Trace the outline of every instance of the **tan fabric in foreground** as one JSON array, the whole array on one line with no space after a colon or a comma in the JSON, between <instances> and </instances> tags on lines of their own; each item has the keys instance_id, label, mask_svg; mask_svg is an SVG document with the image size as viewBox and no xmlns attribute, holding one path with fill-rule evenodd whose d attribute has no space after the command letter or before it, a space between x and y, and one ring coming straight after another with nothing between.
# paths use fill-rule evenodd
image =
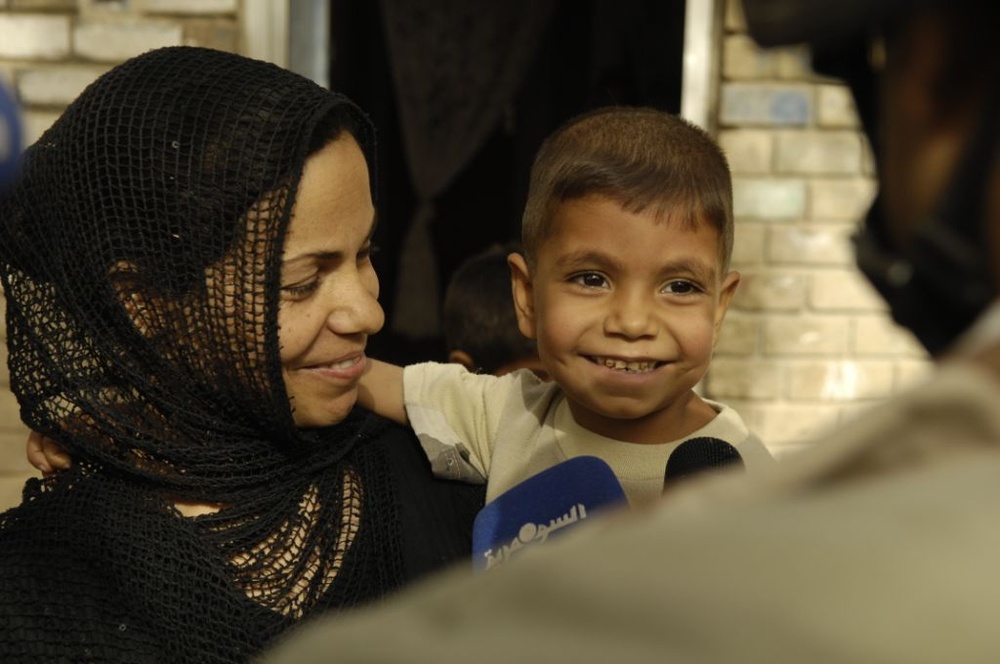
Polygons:
<instances>
[{"instance_id":1,"label":"tan fabric in foreground","mask_svg":"<svg viewBox=\"0 0 1000 664\"><path fill-rule=\"evenodd\" d=\"M801 456L782 463L767 477L717 478L657 508L591 524L506 566L478 576L463 570L426 582L386 606L308 626L266 660L271 664L322 662L467 662L556 661L579 662L808 662L812 663L903 662L1000 662L1000 422L1000 385L994 376L972 365L955 363L940 370L927 385L875 409Z\"/></svg>"}]
</instances>

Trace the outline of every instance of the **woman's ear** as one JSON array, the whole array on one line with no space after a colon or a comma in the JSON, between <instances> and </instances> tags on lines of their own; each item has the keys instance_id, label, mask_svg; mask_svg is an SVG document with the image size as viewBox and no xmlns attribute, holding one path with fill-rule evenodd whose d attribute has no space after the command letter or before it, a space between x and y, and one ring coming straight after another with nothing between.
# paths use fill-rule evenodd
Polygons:
<instances>
[{"instance_id":1,"label":"woman's ear","mask_svg":"<svg viewBox=\"0 0 1000 664\"><path fill-rule=\"evenodd\" d=\"M156 297L148 293L139 276L140 272L137 266L129 261L118 261L109 269L109 279L119 301L133 325L145 338L150 338L156 335L160 328L156 306Z\"/></svg>"},{"instance_id":2,"label":"woman's ear","mask_svg":"<svg viewBox=\"0 0 1000 664\"><path fill-rule=\"evenodd\" d=\"M511 271L512 291L519 330L526 337L530 339L536 339L533 291L533 283L529 267L523 255L519 253L513 253L508 256L508 261Z\"/></svg>"}]
</instances>

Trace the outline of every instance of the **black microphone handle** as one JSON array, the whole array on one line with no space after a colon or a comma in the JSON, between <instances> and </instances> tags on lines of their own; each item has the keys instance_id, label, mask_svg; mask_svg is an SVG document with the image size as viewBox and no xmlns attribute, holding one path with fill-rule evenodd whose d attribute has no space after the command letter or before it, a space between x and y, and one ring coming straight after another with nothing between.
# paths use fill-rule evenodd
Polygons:
<instances>
[{"instance_id":1,"label":"black microphone handle","mask_svg":"<svg viewBox=\"0 0 1000 664\"><path fill-rule=\"evenodd\" d=\"M664 486L665 490L678 482L697 474L703 472L736 465L743 467L744 463L739 451L731 444L721 439L713 437L695 437L682 442L670 455L667 461L664 477Z\"/></svg>"}]
</instances>

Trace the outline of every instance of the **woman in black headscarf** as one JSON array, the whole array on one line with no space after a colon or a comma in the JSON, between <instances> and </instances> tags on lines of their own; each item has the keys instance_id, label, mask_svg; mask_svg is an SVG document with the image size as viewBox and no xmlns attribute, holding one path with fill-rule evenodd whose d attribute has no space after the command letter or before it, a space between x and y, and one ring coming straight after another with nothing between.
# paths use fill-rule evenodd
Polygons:
<instances>
[{"instance_id":1,"label":"woman in black headscarf","mask_svg":"<svg viewBox=\"0 0 1000 664\"><path fill-rule=\"evenodd\" d=\"M374 135L366 116L346 98L275 66L223 52L172 46L134 58L95 81L25 155L19 179L0 203L0 271L6 296L10 379L26 425L64 447L74 458L73 468L27 484L22 505L0 516L0 660L245 661L290 625L326 608L353 606L388 593L414 577L468 554L472 518L481 503L481 489L433 480L411 434L354 407L366 339L383 325L370 256L375 214L372 196Z\"/></svg>"}]
</instances>

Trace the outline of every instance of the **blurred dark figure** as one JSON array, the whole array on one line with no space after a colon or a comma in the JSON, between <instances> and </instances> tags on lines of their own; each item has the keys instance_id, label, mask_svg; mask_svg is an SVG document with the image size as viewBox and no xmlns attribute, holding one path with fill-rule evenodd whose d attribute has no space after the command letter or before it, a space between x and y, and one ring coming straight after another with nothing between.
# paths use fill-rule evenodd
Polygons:
<instances>
[{"instance_id":1,"label":"blurred dark figure","mask_svg":"<svg viewBox=\"0 0 1000 664\"><path fill-rule=\"evenodd\" d=\"M535 341L524 336L519 329L511 289L511 277L507 257L510 253L519 251L517 243L509 243L504 245L494 245L464 261L454 272L445 293L443 305L443 331L448 362L460 363L472 372L488 373L499 376L521 368L530 369L545 380L549 378L541 363Z\"/></svg>"}]
</instances>

